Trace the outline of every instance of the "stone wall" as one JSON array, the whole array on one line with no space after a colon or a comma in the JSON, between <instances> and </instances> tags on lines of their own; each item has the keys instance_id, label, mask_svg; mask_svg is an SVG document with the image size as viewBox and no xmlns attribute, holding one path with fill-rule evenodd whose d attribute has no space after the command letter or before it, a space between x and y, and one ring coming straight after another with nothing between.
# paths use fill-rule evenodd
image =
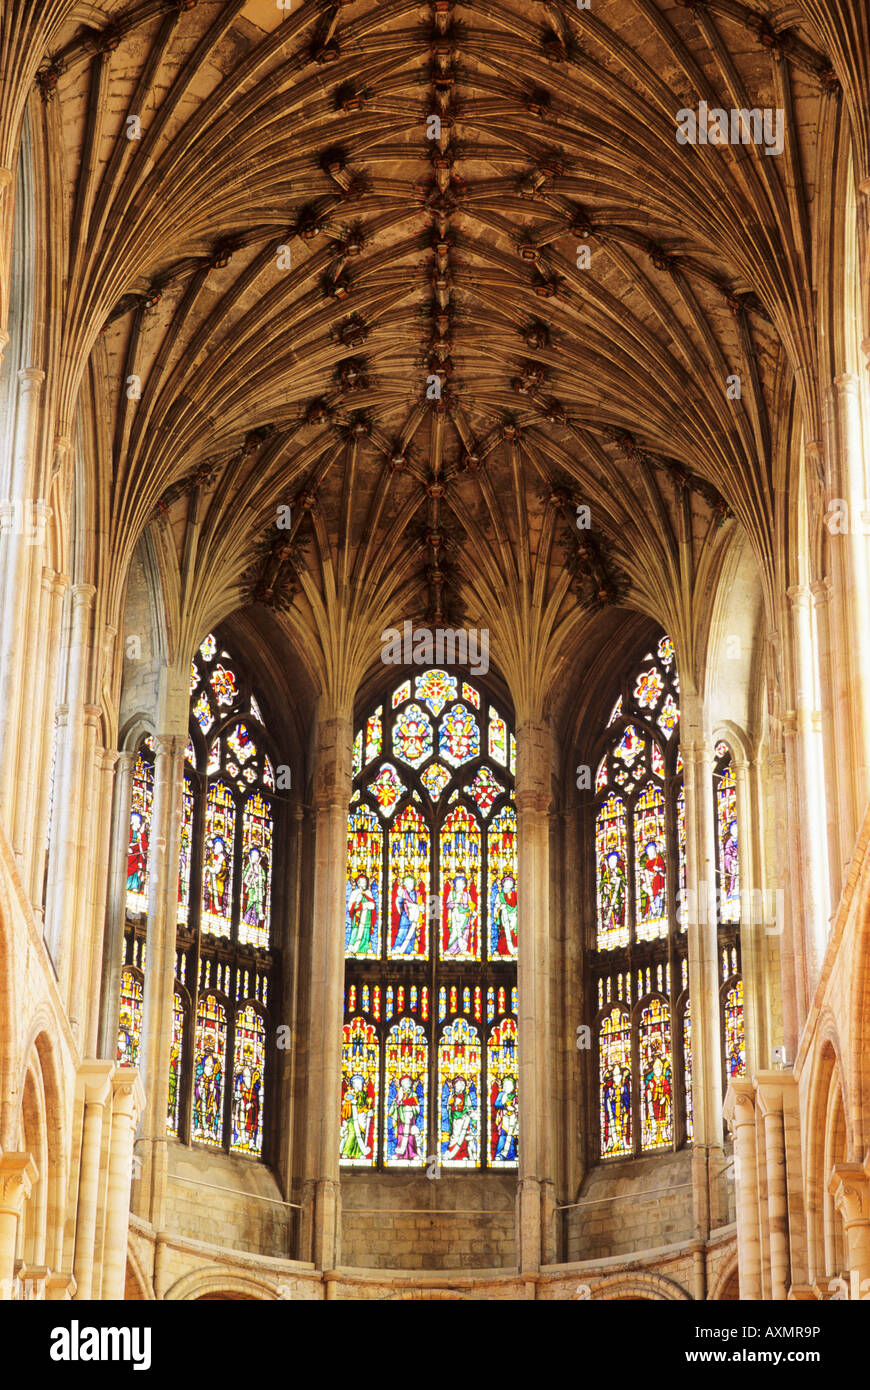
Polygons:
<instances>
[{"instance_id":1,"label":"stone wall","mask_svg":"<svg viewBox=\"0 0 870 1390\"><path fill-rule=\"evenodd\" d=\"M677 1244L692 1238L692 1153L687 1149L680 1152L597 1166L589 1173L577 1198L579 1205L565 1211L563 1237L567 1261L598 1259Z\"/></svg>"},{"instance_id":2,"label":"stone wall","mask_svg":"<svg viewBox=\"0 0 870 1390\"><path fill-rule=\"evenodd\" d=\"M262 1164L242 1161L169 1142L169 1180L167 1200L167 1228L179 1235L234 1250L281 1258L290 1255L294 1226L294 1210L282 1201L282 1194L271 1171Z\"/></svg>"},{"instance_id":3,"label":"stone wall","mask_svg":"<svg viewBox=\"0 0 870 1390\"><path fill-rule=\"evenodd\" d=\"M498 1175L444 1174L437 1180L400 1173L374 1175L355 1173L342 1175L342 1221L340 1266L374 1269L453 1270L511 1268L516 1262L515 1213L516 1178Z\"/></svg>"}]
</instances>

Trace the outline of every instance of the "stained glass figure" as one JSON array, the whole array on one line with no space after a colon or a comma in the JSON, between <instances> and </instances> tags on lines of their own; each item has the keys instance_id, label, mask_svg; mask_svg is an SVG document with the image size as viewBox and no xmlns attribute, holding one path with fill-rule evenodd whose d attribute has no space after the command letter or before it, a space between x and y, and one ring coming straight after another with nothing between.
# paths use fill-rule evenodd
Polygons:
<instances>
[{"instance_id":1,"label":"stained glass figure","mask_svg":"<svg viewBox=\"0 0 870 1390\"><path fill-rule=\"evenodd\" d=\"M201 656L205 662L210 663L214 657L216 650L216 642L213 634L208 634L200 645L199 651Z\"/></svg>"},{"instance_id":2,"label":"stained glass figure","mask_svg":"<svg viewBox=\"0 0 870 1390\"><path fill-rule=\"evenodd\" d=\"M426 823L413 806L406 806L389 833L389 876L390 930L388 955L391 959L428 958L428 900L430 888L430 836Z\"/></svg>"},{"instance_id":3,"label":"stained glass figure","mask_svg":"<svg viewBox=\"0 0 870 1390\"><path fill-rule=\"evenodd\" d=\"M375 712L368 719L366 725L364 762L366 766L373 758L380 756L382 749L382 706L379 706Z\"/></svg>"},{"instance_id":4,"label":"stained glass figure","mask_svg":"<svg viewBox=\"0 0 870 1390\"><path fill-rule=\"evenodd\" d=\"M506 1018L490 1032L487 1053L488 1083L489 1161L492 1166L515 1167L518 1162L518 1136L519 1124L518 1091L517 1028L514 1019Z\"/></svg>"},{"instance_id":5,"label":"stained glass figure","mask_svg":"<svg viewBox=\"0 0 870 1390\"><path fill-rule=\"evenodd\" d=\"M368 785L369 792L374 795L382 812L387 819L391 816L398 802L407 789L392 764L383 764L373 782Z\"/></svg>"},{"instance_id":6,"label":"stained glass figure","mask_svg":"<svg viewBox=\"0 0 870 1390\"><path fill-rule=\"evenodd\" d=\"M243 1153L259 1157L262 1151L262 1123L264 1096L265 1050L265 1026L262 1016L249 1004L237 1013L235 1027L231 1151Z\"/></svg>"},{"instance_id":7,"label":"stained glass figure","mask_svg":"<svg viewBox=\"0 0 870 1390\"><path fill-rule=\"evenodd\" d=\"M442 764L435 762L429 765L422 773L420 779L424 787L428 792L433 801L437 801L452 776Z\"/></svg>"},{"instance_id":8,"label":"stained glass figure","mask_svg":"<svg viewBox=\"0 0 870 1390\"><path fill-rule=\"evenodd\" d=\"M616 1006L601 1022L599 1034L601 1157L618 1157L632 1153L631 1110L631 1054L629 1014Z\"/></svg>"},{"instance_id":9,"label":"stained glass figure","mask_svg":"<svg viewBox=\"0 0 870 1390\"><path fill-rule=\"evenodd\" d=\"M606 754L602 759L597 770L595 782L595 789L596 793L605 787L608 779L608 762Z\"/></svg>"},{"instance_id":10,"label":"stained glass figure","mask_svg":"<svg viewBox=\"0 0 870 1390\"><path fill-rule=\"evenodd\" d=\"M669 671L670 667L674 660L674 649L672 641L669 636L665 635L660 640L657 647L657 656L664 666L666 671Z\"/></svg>"},{"instance_id":11,"label":"stained glass figure","mask_svg":"<svg viewBox=\"0 0 870 1390\"><path fill-rule=\"evenodd\" d=\"M668 921L666 859L665 805L662 790L651 783L644 788L635 806L633 822L634 829L636 895L636 934L638 940L649 941L667 934Z\"/></svg>"},{"instance_id":12,"label":"stained glass figure","mask_svg":"<svg viewBox=\"0 0 870 1390\"><path fill-rule=\"evenodd\" d=\"M196 765L196 754L192 740L188 738L185 749L185 762L189 764L194 769Z\"/></svg>"},{"instance_id":13,"label":"stained glass figure","mask_svg":"<svg viewBox=\"0 0 870 1390\"><path fill-rule=\"evenodd\" d=\"M692 1037L692 1030L690 1000L685 1005L683 1020L683 1060L686 1118L686 1139L693 1139L693 1092L692 1088L693 1072Z\"/></svg>"},{"instance_id":14,"label":"stained glass figure","mask_svg":"<svg viewBox=\"0 0 870 1390\"><path fill-rule=\"evenodd\" d=\"M383 847L383 833L375 814L366 806L357 806L348 817L348 841L345 930L345 952L347 957L375 959L380 955L380 915Z\"/></svg>"},{"instance_id":15,"label":"stained glass figure","mask_svg":"<svg viewBox=\"0 0 870 1390\"><path fill-rule=\"evenodd\" d=\"M437 717L446 704L456 698L457 690L457 679L445 671L434 669L415 677L415 695L426 703L433 714Z\"/></svg>"},{"instance_id":16,"label":"stained glass figure","mask_svg":"<svg viewBox=\"0 0 870 1390\"><path fill-rule=\"evenodd\" d=\"M476 1168L480 1166L480 1127L481 1046L477 1030L464 1018L458 1018L443 1028L438 1047L438 1067L440 1110L440 1161L442 1166L454 1168Z\"/></svg>"},{"instance_id":17,"label":"stained glass figure","mask_svg":"<svg viewBox=\"0 0 870 1390\"><path fill-rule=\"evenodd\" d=\"M243 764L256 755L257 751L256 745L250 736L250 732L244 723L238 723L227 736L227 746L234 756Z\"/></svg>"},{"instance_id":18,"label":"stained glass figure","mask_svg":"<svg viewBox=\"0 0 870 1390\"><path fill-rule=\"evenodd\" d=\"M728 990L725 1001L725 1038L727 1077L740 1077L746 1075L745 1035L744 1031L743 982L739 980Z\"/></svg>"},{"instance_id":19,"label":"stained glass figure","mask_svg":"<svg viewBox=\"0 0 870 1390\"><path fill-rule=\"evenodd\" d=\"M342 1064L343 1068L340 1133L340 1158L342 1163L362 1167L373 1166L378 1160L377 1141L379 1063L379 1045L374 1026L358 1015L343 1026Z\"/></svg>"},{"instance_id":20,"label":"stained glass figure","mask_svg":"<svg viewBox=\"0 0 870 1390\"><path fill-rule=\"evenodd\" d=\"M653 666L647 671L641 673L638 677L633 693L638 705L641 709L655 709L664 687L662 679L657 669Z\"/></svg>"},{"instance_id":21,"label":"stained glass figure","mask_svg":"<svg viewBox=\"0 0 870 1390\"><path fill-rule=\"evenodd\" d=\"M193 713L203 733L207 733L213 724L214 720L206 693L202 691L193 707Z\"/></svg>"},{"instance_id":22,"label":"stained glass figure","mask_svg":"<svg viewBox=\"0 0 870 1390\"><path fill-rule=\"evenodd\" d=\"M673 1105L670 1026L670 1010L661 999L653 998L642 1011L639 1029L640 1064L642 1081L641 1114L641 1147L645 1151L669 1147L673 1140Z\"/></svg>"},{"instance_id":23,"label":"stained glass figure","mask_svg":"<svg viewBox=\"0 0 870 1390\"><path fill-rule=\"evenodd\" d=\"M180 835L176 921L178 925L187 925L189 914L194 800L194 786L191 778L185 773L182 796L182 821Z\"/></svg>"},{"instance_id":24,"label":"stained glass figure","mask_svg":"<svg viewBox=\"0 0 870 1390\"><path fill-rule=\"evenodd\" d=\"M167 1134L178 1136L180 1085L180 1076L183 1054L183 1045L185 1014L184 1004L177 990L173 997L172 1032L169 1063L167 1109Z\"/></svg>"},{"instance_id":25,"label":"stained glass figure","mask_svg":"<svg viewBox=\"0 0 870 1390\"><path fill-rule=\"evenodd\" d=\"M598 924L597 943L601 951L627 946L629 937L627 910L627 847L625 803L620 796L611 792L596 815L596 848Z\"/></svg>"},{"instance_id":26,"label":"stained glass figure","mask_svg":"<svg viewBox=\"0 0 870 1390\"><path fill-rule=\"evenodd\" d=\"M140 1049L143 995L142 984L137 974L131 968L124 968L121 973L121 981L119 1027L116 1060L119 1065L134 1067L138 1066Z\"/></svg>"},{"instance_id":27,"label":"stained glass figure","mask_svg":"<svg viewBox=\"0 0 870 1390\"><path fill-rule=\"evenodd\" d=\"M651 744L651 760L653 773L660 778L664 779L665 771L664 757L657 743L654 740Z\"/></svg>"},{"instance_id":28,"label":"stained glass figure","mask_svg":"<svg viewBox=\"0 0 870 1390\"><path fill-rule=\"evenodd\" d=\"M418 704L411 703L397 716L393 726L392 737L394 755L416 769L431 755L433 748L433 739L432 728L428 717Z\"/></svg>"},{"instance_id":29,"label":"stained glass figure","mask_svg":"<svg viewBox=\"0 0 870 1390\"><path fill-rule=\"evenodd\" d=\"M127 861L126 902L127 911L134 915L146 914L148 907L148 897L147 886L151 813L153 790L153 767L139 754L136 759L133 773Z\"/></svg>"},{"instance_id":30,"label":"stained glass figure","mask_svg":"<svg viewBox=\"0 0 870 1390\"><path fill-rule=\"evenodd\" d=\"M356 777L362 766L362 741L363 737L362 730L358 730L353 743L352 756L352 776Z\"/></svg>"},{"instance_id":31,"label":"stained glass figure","mask_svg":"<svg viewBox=\"0 0 870 1390\"><path fill-rule=\"evenodd\" d=\"M480 737L479 728L475 718L471 711L461 704L457 704L442 717L439 733L439 751L444 760L453 767L457 767L480 755Z\"/></svg>"},{"instance_id":32,"label":"stained glass figure","mask_svg":"<svg viewBox=\"0 0 870 1390\"><path fill-rule=\"evenodd\" d=\"M464 807L458 806L445 820L440 833L441 901L441 954L443 959L464 960L480 960L480 910L481 832L475 820Z\"/></svg>"},{"instance_id":33,"label":"stained glass figure","mask_svg":"<svg viewBox=\"0 0 870 1390\"><path fill-rule=\"evenodd\" d=\"M482 765L467 789L484 817L488 816L497 797L503 794L504 788L494 776L488 766Z\"/></svg>"},{"instance_id":34,"label":"stained glass figure","mask_svg":"<svg viewBox=\"0 0 870 1390\"><path fill-rule=\"evenodd\" d=\"M685 789L681 786L677 799L677 838L679 873L679 887L678 918L681 931L686 931L688 927L688 913L686 853L686 816Z\"/></svg>"},{"instance_id":35,"label":"stained glass figure","mask_svg":"<svg viewBox=\"0 0 870 1390\"><path fill-rule=\"evenodd\" d=\"M489 711L488 746L489 756L503 766L507 766L508 757L507 730L506 722L491 705Z\"/></svg>"},{"instance_id":36,"label":"stained glass figure","mask_svg":"<svg viewBox=\"0 0 870 1390\"><path fill-rule=\"evenodd\" d=\"M619 742L613 750L613 756L623 764L626 768L631 769L638 758L642 757L646 746L646 738L632 725L627 725Z\"/></svg>"},{"instance_id":37,"label":"stained glass figure","mask_svg":"<svg viewBox=\"0 0 870 1390\"><path fill-rule=\"evenodd\" d=\"M736 786L732 761L728 759L716 784L716 806L720 869L720 922L725 923L738 922L740 918L740 886Z\"/></svg>"},{"instance_id":38,"label":"stained glass figure","mask_svg":"<svg viewBox=\"0 0 870 1390\"><path fill-rule=\"evenodd\" d=\"M210 677L210 682L218 707L231 707L238 697L239 693L234 672L219 663L214 669Z\"/></svg>"},{"instance_id":39,"label":"stained glass figure","mask_svg":"<svg viewBox=\"0 0 870 1390\"><path fill-rule=\"evenodd\" d=\"M205 840L204 848L202 930L221 937L229 936L231 928L233 854L235 823L235 807L229 790L221 783L214 783L209 790L206 807Z\"/></svg>"},{"instance_id":40,"label":"stained glass figure","mask_svg":"<svg viewBox=\"0 0 870 1390\"><path fill-rule=\"evenodd\" d=\"M410 698L411 689L410 684L410 680L406 680L398 687L394 691L392 697L392 708L395 709Z\"/></svg>"},{"instance_id":41,"label":"stained glass figure","mask_svg":"<svg viewBox=\"0 0 870 1390\"><path fill-rule=\"evenodd\" d=\"M214 994L207 994L198 1001L194 1054L193 1121L193 1139L214 1146L222 1145L223 1127L224 1080L226 1068L226 1051L227 1027L225 1010Z\"/></svg>"},{"instance_id":42,"label":"stained glass figure","mask_svg":"<svg viewBox=\"0 0 870 1390\"><path fill-rule=\"evenodd\" d=\"M677 725L679 718L679 709L670 692L668 692L658 715L657 722L667 738L669 739Z\"/></svg>"},{"instance_id":43,"label":"stained glass figure","mask_svg":"<svg viewBox=\"0 0 870 1390\"><path fill-rule=\"evenodd\" d=\"M387 1033L385 1056L386 1060L385 1084L386 1094L386 1142L385 1161L388 1167L418 1167L425 1163L428 1121L428 1045L424 1028L406 1016Z\"/></svg>"},{"instance_id":44,"label":"stained glass figure","mask_svg":"<svg viewBox=\"0 0 870 1390\"><path fill-rule=\"evenodd\" d=\"M517 868L516 811L511 805L500 811L487 832L488 855L489 959L517 958Z\"/></svg>"},{"instance_id":45,"label":"stained glass figure","mask_svg":"<svg viewBox=\"0 0 870 1390\"><path fill-rule=\"evenodd\" d=\"M245 801L243 812L242 825L242 868L241 913L239 925L239 941L263 949L268 949L270 940L271 875L272 859L272 815L269 805L257 791Z\"/></svg>"}]
</instances>

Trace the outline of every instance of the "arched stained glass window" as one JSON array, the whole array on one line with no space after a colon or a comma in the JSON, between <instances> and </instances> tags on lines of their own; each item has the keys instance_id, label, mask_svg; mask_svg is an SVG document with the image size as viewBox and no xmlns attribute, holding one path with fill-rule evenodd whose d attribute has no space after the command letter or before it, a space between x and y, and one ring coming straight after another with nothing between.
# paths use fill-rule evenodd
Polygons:
<instances>
[{"instance_id":1,"label":"arched stained glass window","mask_svg":"<svg viewBox=\"0 0 870 1390\"><path fill-rule=\"evenodd\" d=\"M277 1017L271 984L279 978L274 924L278 886L274 869L281 842L280 806L283 774L245 671L213 632L207 635L195 653L190 672L190 726L184 760L179 857L176 880L176 974L167 1098L167 1133L179 1139L251 1158L263 1157L268 1116L270 1018ZM128 924L122 985L122 1021L137 1022L129 980L142 979L147 905L135 916L130 909L146 882L154 748L142 748L134 772L127 882ZM128 1055L138 1050L138 1041L122 1023L118 1047Z\"/></svg>"},{"instance_id":2,"label":"arched stained glass window","mask_svg":"<svg viewBox=\"0 0 870 1390\"><path fill-rule=\"evenodd\" d=\"M592 985L599 999L595 1033L598 1050L598 1152L605 1160L670 1149L690 1136L691 1112L687 1108L685 1044L691 1041L688 1020L685 893L686 853L685 805L679 749L679 683L671 638L663 635L635 666L612 705L595 766L593 814L596 896L595 948L591 956Z\"/></svg>"},{"instance_id":3,"label":"arched stained glass window","mask_svg":"<svg viewBox=\"0 0 870 1390\"><path fill-rule=\"evenodd\" d=\"M148 901L148 875L153 789L153 740L147 738L143 742L135 761L133 772L127 862L126 902L128 915L136 917L147 915Z\"/></svg>"},{"instance_id":4,"label":"arched stained glass window","mask_svg":"<svg viewBox=\"0 0 870 1390\"><path fill-rule=\"evenodd\" d=\"M511 1169L519 1163L516 985L518 887L516 811L512 800L516 745L507 719L473 683L434 668L400 681L358 728L353 747L354 791L348 818L345 935L346 981L340 1152L341 1164L358 1167L419 1169L433 1160L450 1169Z\"/></svg>"},{"instance_id":5,"label":"arched stained glass window","mask_svg":"<svg viewBox=\"0 0 870 1390\"><path fill-rule=\"evenodd\" d=\"M721 989L721 1015L725 1085L734 1076L744 1076L746 1069L746 1053L743 984L740 972L740 927L741 881L736 781L732 755L727 743L719 741L714 750L713 788L716 834L718 931Z\"/></svg>"}]
</instances>

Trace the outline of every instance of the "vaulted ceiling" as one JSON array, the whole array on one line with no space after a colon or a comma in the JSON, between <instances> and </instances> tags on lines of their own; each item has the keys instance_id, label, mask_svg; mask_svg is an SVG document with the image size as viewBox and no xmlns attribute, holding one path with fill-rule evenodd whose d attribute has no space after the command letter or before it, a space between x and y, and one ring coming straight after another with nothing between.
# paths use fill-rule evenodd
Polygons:
<instances>
[{"instance_id":1,"label":"vaulted ceiling","mask_svg":"<svg viewBox=\"0 0 870 1390\"><path fill-rule=\"evenodd\" d=\"M82 434L90 524L103 538L91 555L92 576L120 604L132 547L149 525L166 564L172 554L191 636L242 603L266 604L318 647L320 678L345 666L352 685L370 661L372 633L405 617L489 622L518 681L552 680L568 638L595 609L622 603L654 616L690 644L687 595L711 588L733 527L748 531L760 566L775 566L793 401L808 440L821 436L819 304L838 189L844 176L845 123L867 77L859 16L835 5L743 4L736 0L627 0L398 3L249 0L94 4L44 4L6 24L6 49L28 81L31 155L45 182L45 360L54 434ZM676 142L678 110L778 107L785 115L785 149Z\"/></svg>"}]
</instances>

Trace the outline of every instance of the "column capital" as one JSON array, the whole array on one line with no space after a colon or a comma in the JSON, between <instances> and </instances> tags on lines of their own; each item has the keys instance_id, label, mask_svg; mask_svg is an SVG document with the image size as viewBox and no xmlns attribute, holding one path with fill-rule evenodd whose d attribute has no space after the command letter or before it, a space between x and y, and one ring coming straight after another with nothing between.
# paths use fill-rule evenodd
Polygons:
<instances>
[{"instance_id":1,"label":"column capital","mask_svg":"<svg viewBox=\"0 0 870 1390\"><path fill-rule=\"evenodd\" d=\"M0 1211L17 1215L30 1195L38 1176L37 1166L31 1154L23 1152L7 1152L0 1159Z\"/></svg>"},{"instance_id":2,"label":"column capital","mask_svg":"<svg viewBox=\"0 0 870 1390\"><path fill-rule=\"evenodd\" d=\"M75 1279L72 1273L58 1273L48 1275L45 1287L45 1297L47 1301L67 1301L73 1298L77 1287Z\"/></svg>"},{"instance_id":3,"label":"column capital","mask_svg":"<svg viewBox=\"0 0 870 1390\"><path fill-rule=\"evenodd\" d=\"M784 1111L787 1096L796 1092L797 1081L792 1071L766 1070L755 1073L754 1081L758 1109L763 1116Z\"/></svg>"},{"instance_id":4,"label":"column capital","mask_svg":"<svg viewBox=\"0 0 870 1390\"><path fill-rule=\"evenodd\" d=\"M91 607L96 593L96 587L88 583L77 583L71 587L71 594L73 605L77 608Z\"/></svg>"},{"instance_id":5,"label":"column capital","mask_svg":"<svg viewBox=\"0 0 870 1390\"><path fill-rule=\"evenodd\" d=\"M183 756L187 742L187 736L175 734L154 734L153 739L155 747L155 755L161 754L174 759Z\"/></svg>"},{"instance_id":6,"label":"column capital","mask_svg":"<svg viewBox=\"0 0 870 1390\"><path fill-rule=\"evenodd\" d=\"M857 375L851 372L847 372L839 375L833 379L833 383L840 395L857 396L859 385L859 379Z\"/></svg>"},{"instance_id":7,"label":"column capital","mask_svg":"<svg viewBox=\"0 0 870 1390\"><path fill-rule=\"evenodd\" d=\"M810 582L810 588L815 600L817 606L830 601L833 591L833 586L831 578L827 575L822 578Z\"/></svg>"},{"instance_id":8,"label":"column capital","mask_svg":"<svg viewBox=\"0 0 870 1390\"><path fill-rule=\"evenodd\" d=\"M117 1066L111 1077L113 1099L113 1113L117 1115L127 1115L135 1125L145 1106L145 1093L139 1070L133 1067Z\"/></svg>"},{"instance_id":9,"label":"column capital","mask_svg":"<svg viewBox=\"0 0 870 1390\"><path fill-rule=\"evenodd\" d=\"M17 374L18 379L22 393L38 390L45 380L45 372L35 367L28 367L20 370Z\"/></svg>"},{"instance_id":10,"label":"column capital","mask_svg":"<svg viewBox=\"0 0 870 1390\"><path fill-rule=\"evenodd\" d=\"M116 1065L113 1061L92 1059L80 1063L77 1074L77 1082L81 1085L86 1105L105 1105L111 1091L111 1079Z\"/></svg>"},{"instance_id":11,"label":"column capital","mask_svg":"<svg viewBox=\"0 0 870 1390\"><path fill-rule=\"evenodd\" d=\"M863 1164L857 1163L846 1163L833 1165L828 1184L828 1190L841 1217L847 1231L853 1226L870 1224L870 1180Z\"/></svg>"},{"instance_id":12,"label":"column capital","mask_svg":"<svg viewBox=\"0 0 870 1390\"><path fill-rule=\"evenodd\" d=\"M811 595L809 586L803 582L786 587L786 593L794 609L802 607L808 609Z\"/></svg>"},{"instance_id":13,"label":"column capital","mask_svg":"<svg viewBox=\"0 0 870 1390\"><path fill-rule=\"evenodd\" d=\"M733 1132L744 1125L755 1125L755 1089L752 1081L747 1078L731 1078L726 1093L722 1113Z\"/></svg>"},{"instance_id":14,"label":"column capital","mask_svg":"<svg viewBox=\"0 0 870 1390\"><path fill-rule=\"evenodd\" d=\"M115 770L117 775L122 775L131 770L135 764L136 754L133 750L125 749L118 752L115 764Z\"/></svg>"}]
</instances>

